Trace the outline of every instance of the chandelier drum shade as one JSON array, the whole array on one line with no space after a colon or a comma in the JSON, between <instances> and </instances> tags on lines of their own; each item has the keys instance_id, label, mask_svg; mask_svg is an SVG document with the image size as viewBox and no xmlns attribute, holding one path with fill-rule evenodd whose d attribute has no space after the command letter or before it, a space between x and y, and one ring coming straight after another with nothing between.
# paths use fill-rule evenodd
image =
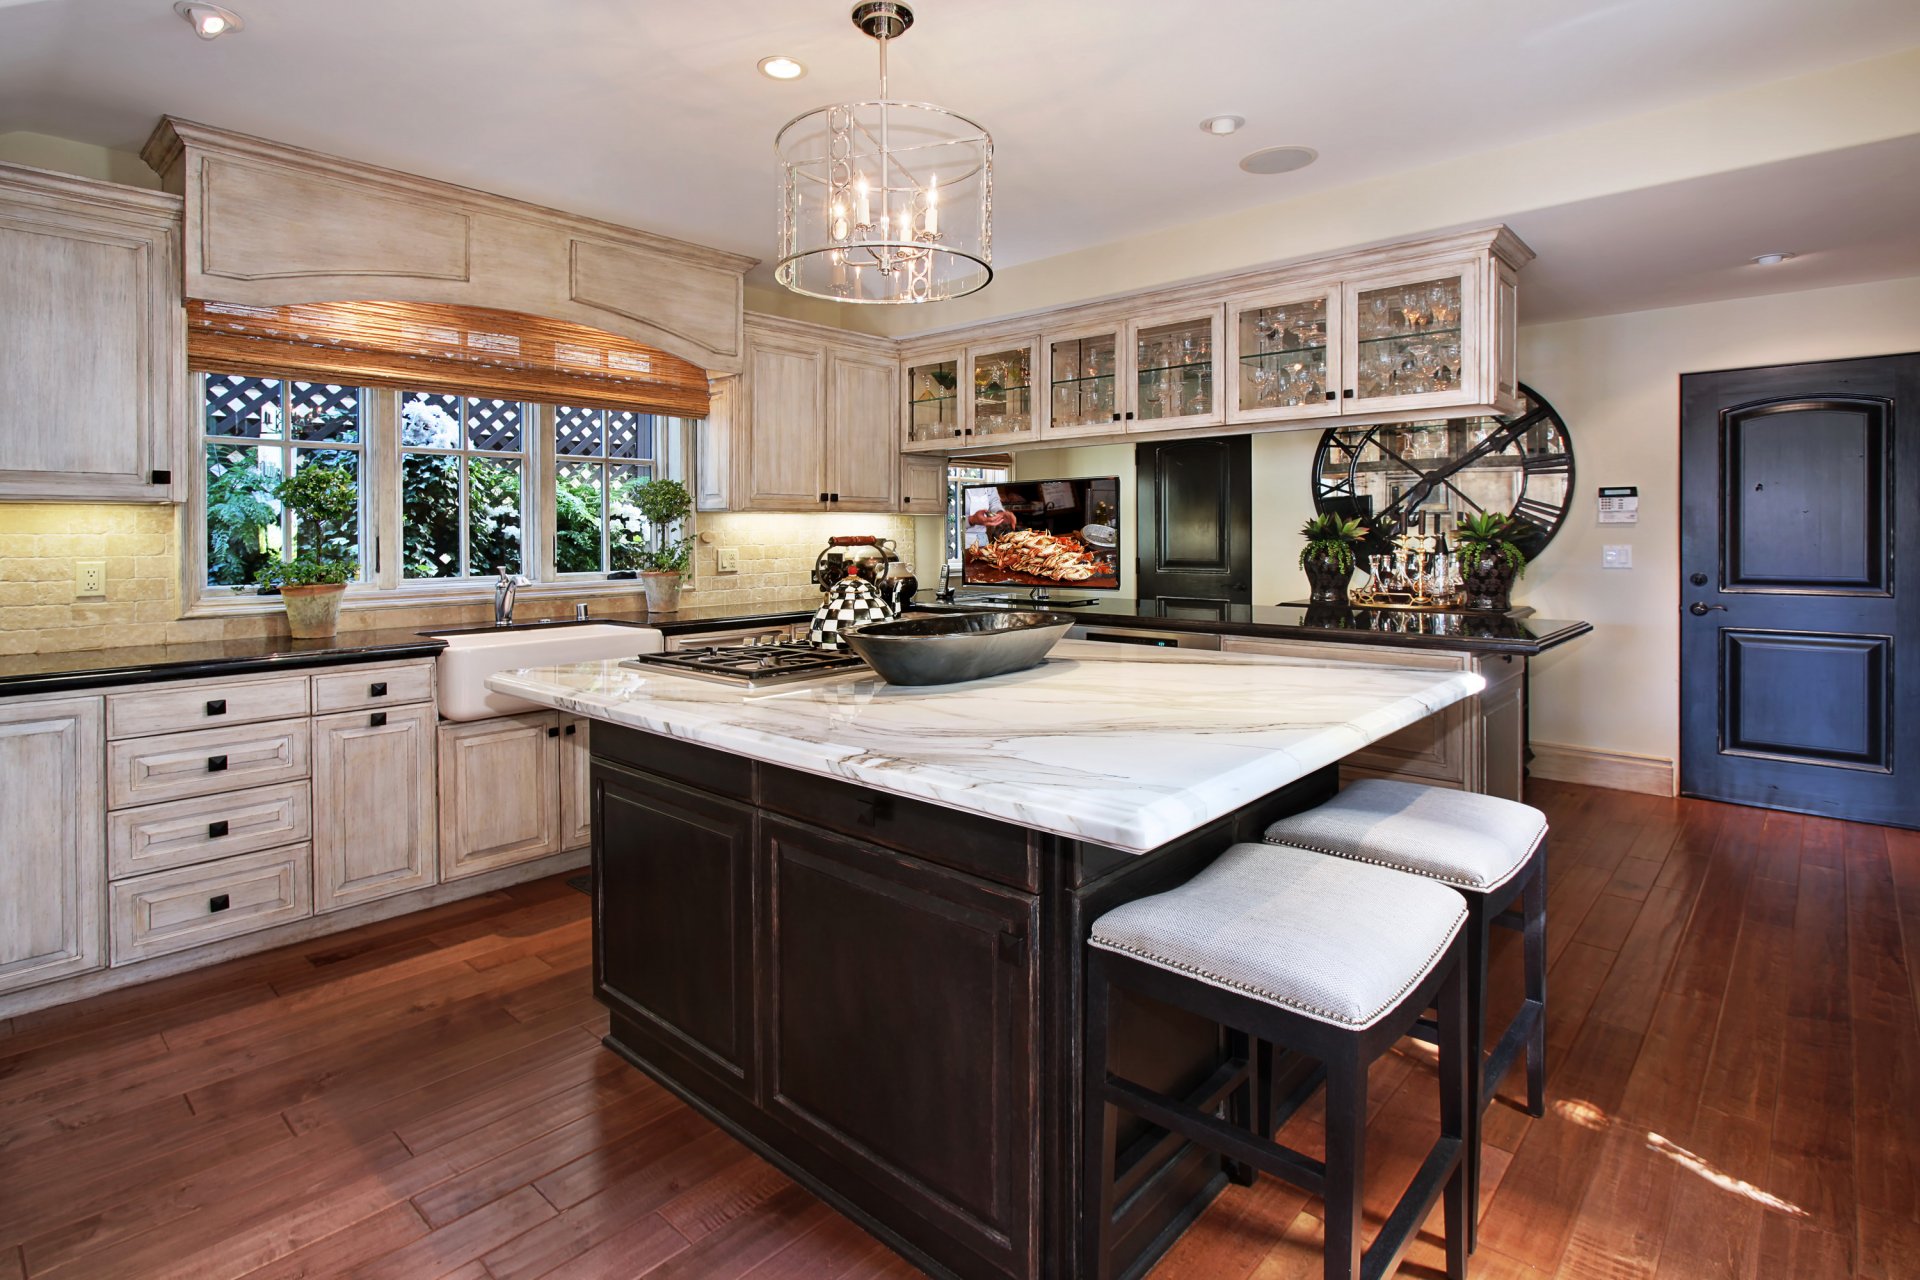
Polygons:
<instances>
[{"instance_id":1,"label":"chandelier drum shade","mask_svg":"<svg viewBox=\"0 0 1920 1280\"><path fill-rule=\"evenodd\" d=\"M790 121L775 138L781 170L780 252L775 278L791 291L828 300L865 304L908 304L956 298L980 290L991 280L992 138L977 122L932 104L891 100L887 84L887 45L913 22L911 10L903 4L872 0L853 9L853 23L879 43L880 97L820 108Z\"/></svg>"}]
</instances>

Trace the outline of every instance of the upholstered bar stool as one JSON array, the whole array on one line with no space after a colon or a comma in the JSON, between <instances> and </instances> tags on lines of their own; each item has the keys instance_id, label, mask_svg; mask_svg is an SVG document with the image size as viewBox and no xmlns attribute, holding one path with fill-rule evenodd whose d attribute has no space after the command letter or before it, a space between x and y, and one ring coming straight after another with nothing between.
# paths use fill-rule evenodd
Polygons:
<instances>
[{"instance_id":1,"label":"upholstered bar stool","mask_svg":"<svg viewBox=\"0 0 1920 1280\"><path fill-rule=\"evenodd\" d=\"M1116 1147L1119 1112L1126 1111L1224 1157L1325 1197L1325 1275L1330 1280L1389 1275L1437 1201L1444 1202L1447 1276L1464 1278L1473 1215L1466 1156L1477 1145L1479 1108L1472 1105L1462 931L1468 914L1462 896L1436 882L1285 847L1241 843L1181 887L1117 907L1093 923L1087 960L1085 1178L1090 1276L1110 1280L1116 1223ZM1368 1066L1437 1003L1441 1134L1369 1248L1361 1240ZM1110 1005L1121 990L1201 1015L1227 1028L1228 1057L1214 1075L1186 1097L1174 1097L1113 1074L1109 1067ZM1247 1050L1255 1040L1308 1055L1326 1064L1327 1136L1325 1161L1312 1158L1216 1113L1227 1102L1229 1116L1257 1116L1262 1082Z\"/></svg>"},{"instance_id":2,"label":"upholstered bar stool","mask_svg":"<svg viewBox=\"0 0 1920 1280\"><path fill-rule=\"evenodd\" d=\"M1271 824L1264 836L1269 842L1390 869L1450 885L1466 898L1469 916L1465 930L1468 1018L1475 1049L1474 1086L1483 1112L1522 1047L1527 1057L1527 1111L1537 1117L1544 1111L1546 968L1546 816L1530 806L1496 797L1381 779L1361 779L1320 806ZM1494 925L1522 930L1525 1000L1488 1055L1485 1019L1489 934ZM1479 1175L1477 1147L1472 1154L1472 1179L1477 1200ZM1429 1027L1415 1033L1432 1040Z\"/></svg>"}]
</instances>

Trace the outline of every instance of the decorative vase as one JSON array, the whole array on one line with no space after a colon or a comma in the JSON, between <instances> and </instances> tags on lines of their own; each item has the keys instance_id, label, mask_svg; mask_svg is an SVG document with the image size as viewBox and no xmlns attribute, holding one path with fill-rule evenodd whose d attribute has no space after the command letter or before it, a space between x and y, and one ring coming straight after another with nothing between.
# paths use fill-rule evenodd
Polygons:
<instances>
[{"instance_id":1,"label":"decorative vase","mask_svg":"<svg viewBox=\"0 0 1920 1280\"><path fill-rule=\"evenodd\" d=\"M294 638L327 638L336 635L339 614L346 586L342 584L316 584L312 585L285 585L280 588L288 623L290 636Z\"/></svg>"},{"instance_id":2,"label":"decorative vase","mask_svg":"<svg viewBox=\"0 0 1920 1280\"><path fill-rule=\"evenodd\" d=\"M638 574L642 582L649 614L676 611L678 606L683 580L682 573L671 571L645 571Z\"/></svg>"},{"instance_id":3,"label":"decorative vase","mask_svg":"<svg viewBox=\"0 0 1920 1280\"><path fill-rule=\"evenodd\" d=\"M1303 564L1310 588L1309 601L1313 604L1330 604L1343 605L1348 602L1348 590L1353 571L1351 565L1344 568L1330 554L1318 553L1307 557Z\"/></svg>"},{"instance_id":4,"label":"decorative vase","mask_svg":"<svg viewBox=\"0 0 1920 1280\"><path fill-rule=\"evenodd\" d=\"M1475 611L1505 613L1511 608L1510 597L1516 569L1506 556L1487 548L1463 553L1461 558L1463 586L1467 596L1467 609Z\"/></svg>"}]
</instances>

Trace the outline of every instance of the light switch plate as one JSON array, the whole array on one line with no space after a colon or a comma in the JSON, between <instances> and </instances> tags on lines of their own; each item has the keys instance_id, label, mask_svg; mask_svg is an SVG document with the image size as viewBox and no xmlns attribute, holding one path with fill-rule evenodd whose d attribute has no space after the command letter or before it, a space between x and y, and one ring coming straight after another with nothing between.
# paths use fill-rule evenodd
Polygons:
<instances>
[{"instance_id":1,"label":"light switch plate","mask_svg":"<svg viewBox=\"0 0 1920 1280\"><path fill-rule=\"evenodd\" d=\"M1632 569L1632 545L1608 544L1603 547L1603 569Z\"/></svg>"},{"instance_id":2,"label":"light switch plate","mask_svg":"<svg viewBox=\"0 0 1920 1280\"><path fill-rule=\"evenodd\" d=\"M724 573L738 573L739 551L737 547L722 547L717 549L717 571Z\"/></svg>"},{"instance_id":3,"label":"light switch plate","mask_svg":"<svg viewBox=\"0 0 1920 1280\"><path fill-rule=\"evenodd\" d=\"M102 560L84 560L75 562L75 598L95 598L104 597L106 593L106 562Z\"/></svg>"}]
</instances>

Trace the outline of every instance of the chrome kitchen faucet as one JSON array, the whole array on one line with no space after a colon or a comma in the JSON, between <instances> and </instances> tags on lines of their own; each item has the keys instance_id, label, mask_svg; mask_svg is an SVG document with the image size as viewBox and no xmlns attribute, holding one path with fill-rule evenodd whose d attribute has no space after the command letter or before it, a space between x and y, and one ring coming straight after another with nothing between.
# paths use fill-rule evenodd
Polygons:
<instances>
[{"instance_id":1,"label":"chrome kitchen faucet","mask_svg":"<svg viewBox=\"0 0 1920 1280\"><path fill-rule=\"evenodd\" d=\"M494 625L499 626L511 625L517 588L528 585L530 580L520 574L511 574L503 564L496 567L499 577L495 584Z\"/></svg>"}]
</instances>

